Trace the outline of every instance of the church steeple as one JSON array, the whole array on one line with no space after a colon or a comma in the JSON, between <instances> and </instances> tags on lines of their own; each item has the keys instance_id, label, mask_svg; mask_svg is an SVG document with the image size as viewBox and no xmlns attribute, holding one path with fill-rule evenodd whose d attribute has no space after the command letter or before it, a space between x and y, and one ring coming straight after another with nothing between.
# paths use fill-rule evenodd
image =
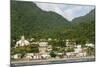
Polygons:
<instances>
[{"instance_id":1,"label":"church steeple","mask_svg":"<svg viewBox=\"0 0 100 67\"><path fill-rule=\"evenodd\" d=\"M24 35L22 35L20 40L16 42L16 46L23 46L31 44L28 42L30 41L25 40L25 39Z\"/></svg>"},{"instance_id":2,"label":"church steeple","mask_svg":"<svg viewBox=\"0 0 100 67\"><path fill-rule=\"evenodd\" d=\"M22 41L25 40L24 34L22 37L21 35L21 39Z\"/></svg>"}]
</instances>

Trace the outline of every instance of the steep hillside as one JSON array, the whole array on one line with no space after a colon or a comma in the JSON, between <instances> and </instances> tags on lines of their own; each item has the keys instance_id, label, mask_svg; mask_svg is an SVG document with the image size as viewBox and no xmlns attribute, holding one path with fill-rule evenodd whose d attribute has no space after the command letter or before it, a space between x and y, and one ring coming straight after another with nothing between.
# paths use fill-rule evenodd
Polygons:
<instances>
[{"instance_id":1,"label":"steep hillside","mask_svg":"<svg viewBox=\"0 0 100 67\"><path fill-rule=\"evenodd\" d=\"M83 16L73 19L72 23L74 30L75 33L78 33L76 34L78 39L81 40L84 39L82 40L88 41L94 43L95 43L95 9L93 9L93 10L89 12L89 13L84 16ZM79 37L80 38L78 38L78 37Z\"/></svg>"},{"instance_id":2,"label":"steep hillside","mask_svg":"<svg viewBox=\"0 0 100 67\"><path fill-rule=\"evenodd\" d=\"M69 21L68 21L61 16L53 12L47 12L43 11L39 8L32 2L15 1L14 1L12 1L11 4L11 23L12 27L11 29L12 33L12 37L16 38L17 37L23 35L27 36L28 37L34 37L38 38L36 37L45 38L50 37L57 38L57 34L59 37L59 34L63 32L68 28L70 24Z\"/></svg>"}]
</instances>

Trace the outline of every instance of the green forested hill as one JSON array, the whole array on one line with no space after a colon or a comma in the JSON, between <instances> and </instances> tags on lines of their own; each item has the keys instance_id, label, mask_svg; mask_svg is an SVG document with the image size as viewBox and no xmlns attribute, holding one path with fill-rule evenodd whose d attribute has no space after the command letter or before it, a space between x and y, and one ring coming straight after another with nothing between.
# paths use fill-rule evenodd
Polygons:
<instances>
[{"instance_id":1,"label":"green forested hill","mask_svg":"<svg viewBox=\"0 0 100 67\"><path fill-rule=\"evenodd\" d=\"M93 11L90 11L87 15L76 18L72 20L72 24L74 29L74 33L77 33L76 36L78 40L86 40L93 43L95 42L95 9L91 10ZM79 38L78 39L78 37L79 37Z\"/></svg>"},{"instance_id":2,"label":"green forested hill","mask_svg":"<svg viewBox=\"0 0 100 67\"><path fill-rule=\"evenodd\" d=\"M84 16L78 17L72 20L72 22L77 23L87 22L88 23L92 21L95 21L95 9L93 9L93 10L89 12L89 13Z\"/></svg>"},{"instance_id":3,"label":"green forested hill","mask_svg":"<svg viewBox=\"0 0 100 67\"><path fill-rule=\"evenodd\" d=\"M23 35L30 37L41 37L39 38L51 37L56 38L56 34L57 35L65 31L65 29L66 31L69 25L69 21L68 21L61 16L53 12L47 12L43 11L39 8L32 2L26 2L12 1L11 4L11 23L12 27L11 29L12 33L12 37L15 37L13 38Z\"/></svg>"},{"instance_id":4,"label":"green forested hill","mask_svg":"<svg viewBox=\"0 0 100 67\"><path fill-rule=\"evenodd\" d=\"M15 40L20 38L21 35L25 35L25 37L29 38L33 37L38 39L43 38L53 38L74 39L78 42L76 43L83 43L87 41L94 43L95 37L95 10L92 10L91 12L84 16L73 19L73 20L74 21L70 22L69 21L65 19L61 16L56 13L52 12L47 12L43 11L39 8L32 2L16 1L12 1L11 4L11 38Z\"/></svg>"}]
</instances>

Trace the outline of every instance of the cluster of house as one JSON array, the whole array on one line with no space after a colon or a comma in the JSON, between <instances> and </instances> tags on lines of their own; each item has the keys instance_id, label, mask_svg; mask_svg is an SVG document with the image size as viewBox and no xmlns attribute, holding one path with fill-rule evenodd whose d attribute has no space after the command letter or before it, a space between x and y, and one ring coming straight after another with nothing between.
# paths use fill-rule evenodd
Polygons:
<instances>
[{"instance_id":1,"label":"cluster of house","mask_svg":"<svg viewBox=\"0 0 100 67\"><path fill-rule=\"evenodd\" d=\"M38 49L39 47L39 53L26 53L24 58L26 59L30 59L28 60L33 59L47 59L51 58L50 53L52 50L52 46L47 44L49 43L46 41L42 41L42 40L39 42L32 42L32 44L38 44L39 45ZM77 45L73 46L74 45L69 45L69 40L66 40L66 48L69 47L74 47L74 52L66 52L64 56L67 58L74 57L80 57L87 56L87 54L85 50L87 48L82 48L81 45ZM16 42L15 48L19 46L31 45L30 44L30 43L27 39L26 41L23 35L20 40ZM16 55L12 55L11 58L16 59L20 59L21 58L21 54L14 54ZM86 44L86 46L94 47L94 45L95 44L90 43ZM58 55L62 55L64 53L57 53ZM50 38L47 40L52 40ZM75 44L75 43L76 42L72 43Z\"/></svg>"}]
</instances>

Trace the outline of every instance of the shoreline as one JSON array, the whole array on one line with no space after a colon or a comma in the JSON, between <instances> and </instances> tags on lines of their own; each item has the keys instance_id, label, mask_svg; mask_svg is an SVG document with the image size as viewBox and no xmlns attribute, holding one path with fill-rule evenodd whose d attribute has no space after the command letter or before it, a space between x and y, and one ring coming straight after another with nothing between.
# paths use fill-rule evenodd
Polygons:
<instances>
[{"instance_id":1,"label":"shoreline","mask_svg":"<svg viewBox=\"0 0 100 67\"><path fill-rule=\"evenodd\" d=\"M95 56L90 56L88 57L75 58L68 58L56 59L57 58L52 59L38 60L24 61L13 61L10 63L16 66L27 66L34 65L38 65L51 64L55 64L66 63L70 63L83 62L88 62L95 61Z\"/></svg>"}]
</instances>

